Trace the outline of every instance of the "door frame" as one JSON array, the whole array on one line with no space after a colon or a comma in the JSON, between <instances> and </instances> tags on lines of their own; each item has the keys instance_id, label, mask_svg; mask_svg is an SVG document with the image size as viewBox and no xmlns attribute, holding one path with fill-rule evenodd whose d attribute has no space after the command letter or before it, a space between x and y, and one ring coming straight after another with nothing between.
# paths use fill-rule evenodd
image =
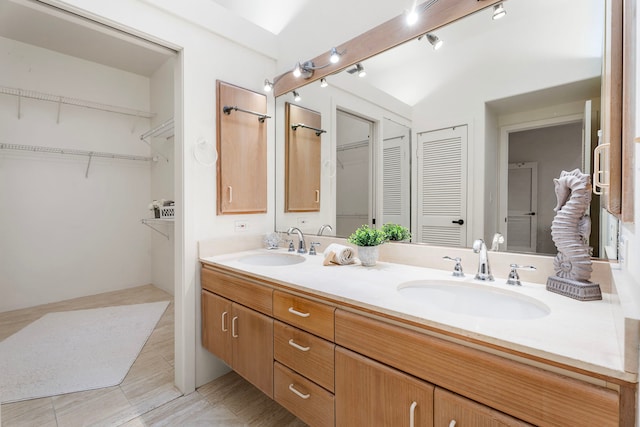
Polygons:
<instances>
[{"instance_id":1,"label":"door frame","mask_svg":"<svg viewBox=\"0 0 640 427\"><path fill-rule=\"evenodd\" d=\"M497 185L498 201L498 230L508 242L507 228L508 208L507 202L508 196L509 145L509 137L511 133L535 129L550 127L579 122L583 122L583 113L543 119L502 126L499 128L498 155L498 168L499 177Z\"/></svg>"}]
</instances>

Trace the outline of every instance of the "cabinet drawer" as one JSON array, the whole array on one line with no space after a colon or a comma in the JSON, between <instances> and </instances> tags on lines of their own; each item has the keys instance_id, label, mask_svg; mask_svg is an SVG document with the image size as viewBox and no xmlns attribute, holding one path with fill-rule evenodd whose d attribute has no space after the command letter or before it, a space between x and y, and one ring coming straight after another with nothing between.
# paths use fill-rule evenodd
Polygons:
<instances>
[{"instance_id":1,"label":"cabinet drawer","mask_svg":"<svg viewBox=\"0 0 640 427\"><path fill-rule=\"evenodd\" d=\"M267 315L271 316L273 312L273 301L272 296L273 290L268 287L253 283L249 281L202 267L201 272L201 287L228 299Z\"/></svg>"},{"instance_id":2,"label":"cabinet drawer","mask_svg":"<svg viewBox=\"0 0 640 427\"><path fill-rule=\"evenodd\" d=\"M447 426L452 425L461 426L480 426L531 427L532 425L519 420L485 406L442 389L436 387L434 398L434 426Z\"/></svg>"},{"instance_id":3,"label":"cabinet drawer","mask_svg":"<svg viewBox=\"0 0 640 427\"><path fill-rule=\"evenodd\" d=\"M311 426L317 427L334 426L334 396L326 390L277 362L274 362L274 400L283 406L303 421Z\"/></svg>"},{"instance_id":4,"label":"cabinet drawer","mask_svg":"<svg viewBox=\"0 0 640 427\"><path fill-rule=\"evenodd\" d=\"M334 392L334 356L335 344L278 321L274 321L274 358L280 362L330 391Z\"/></svg>"},{"instance_id":5,"label":"cabinet drawer","mask_svg":"<svg viewBox=\"0 0 640 427\"><path fill-rule=\"evenodd\" d=\"M331 341L334 341L334 315L335 307L283 292L278 291L274 291L273 296L273 309L274 317L287 323Z\"/></svg>"}]
</instances>

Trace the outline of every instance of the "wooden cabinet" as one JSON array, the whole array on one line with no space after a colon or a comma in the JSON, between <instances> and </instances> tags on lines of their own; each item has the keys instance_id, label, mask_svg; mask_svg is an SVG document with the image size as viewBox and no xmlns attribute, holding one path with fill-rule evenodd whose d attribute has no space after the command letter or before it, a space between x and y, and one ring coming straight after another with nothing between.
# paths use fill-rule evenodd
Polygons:
<instances>
[{"instance_id":1,"label":"wooden cabinet","mask_svg":"<svg viewBox=\"0 0 640 427\"><path fill-rule=\"evenodd\" d=\"M428 427L433 426L433 385L420 380L343 348L336 347L336 426L419 426Z\"/></svg>"},{"instance_id":2,"label":"wooden cabinet","mask_svg":"<svg viewBox=\"0 0 640 427\"><path fill-rule=\"evenodd\" d=\"M636 385L600 376L591 377L584 371L568 376L562 374L562 368L543 369L545 361L539 360L536 367L484 349L478 345L467 345L434 335L428 330L403 324L402 319L390 319L378 316L370 310L343 307L340 302L296 294L276 283L222 268L203 266L201 278L202 288L202 344L239 373L310 426L465 426L589 425L606 426L633 425Z\"/></svg>"},{"instance_id":3,"label":"wooden cabinet","mask_svg":"<svg viewBox=\"0 0 640 427\"><path fill-rule=\"evenodd\" d=\"M296 372L275 361L274 366L274 397L275 401L279 403L299 418L312 427L329 427L334 425L334 395Z\"/></svg>"},{"instance_id":4,"label":"wooden cabinet","mask_svg":"<svg viewBox=\"0 0 640 427\"><path fill-rule=\"evenodd\" d=\"M311 426L334 426L334 383L335 379L334 358L335 345L333 341L334 331L334 316L335 307L303 297L276 290L273 295L273 312L276 319L274 326L274 362L275 378L274 396L275 400Z\"/></svg>"},{"instance_id":5,"label":"wooden cabinet","mask_svg":"<svg viewBox=\"0 0 640 427\"><path fill-rule=\"evenodd\" d=\"M263 213L267 211L267 121L252 113L267 114L266 96L217 80L217 149L218 153L217 170L217 210L219 214Z\"/></svg>"},{"instance_id":6,"label":"wooden cabinet","mask_svg":"<svg viewBox=\"0 0 640 427\"><path fill-rule=\"evenodd\" d=\"M434 396L434 426L477 427L526 427L531 425L485 406L440 388L436 388Z\"/></svg>"},{"instance_id":7,"label":"wooden cabinet","mask_svg":"<svg viewBox=\"0 0 640 427\"><path fill-rule=\"evenodd\" d=\"M271 314L272 289L238 278L203 268L201 275L202 289L201 293L202 327L202 346L220 358L242 376L270 397L273 397L273 318L260 312Z\"/></svg>"},{"instance_id":8,"label":"wooden cabinet","mask_svg":"<svg viewBox=\"0 0 640 427\"><path fill-rule=\"evenodd\" d=\"M320 210L321 144L321 117L320 113L286 102L285 110L285 212L308 212Z\"/></svg>"}]
</instances>

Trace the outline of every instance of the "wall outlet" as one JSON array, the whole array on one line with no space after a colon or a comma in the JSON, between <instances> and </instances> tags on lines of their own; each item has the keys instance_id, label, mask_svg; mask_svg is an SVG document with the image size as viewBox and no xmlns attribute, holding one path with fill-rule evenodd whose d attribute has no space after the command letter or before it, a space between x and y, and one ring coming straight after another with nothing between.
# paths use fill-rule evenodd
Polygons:
<instances>
[{"instance_id":1,"label":"wall outlet","mask_svg":"<svg viewBox=\"0 0 640 427\"><path fill-rule=\"evenodd\" d=\"M235 221L234 226L235 233L236 232L243 232L248 230L248 222L246 221Z\"/></svg>"},{"instance_id":2,"label":"wall outlet","mask_svg":"<svg viewBox=\"0 0 640 427\"><path fill-rule=\"evenodd\" d=\"M298 217L297 220L297 225L300 229L300 227L304 227L309 221L307 217Z\"/></svg>"}]
</instances>

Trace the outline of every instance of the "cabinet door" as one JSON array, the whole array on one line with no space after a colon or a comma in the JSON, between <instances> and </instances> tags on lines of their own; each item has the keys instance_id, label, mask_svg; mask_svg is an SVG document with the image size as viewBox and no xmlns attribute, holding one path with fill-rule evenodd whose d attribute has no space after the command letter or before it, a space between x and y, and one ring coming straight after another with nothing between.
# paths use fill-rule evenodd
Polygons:
<instances>
[{"instance_id":1,"label":"cabinet door","mask_svg":"<svg viewBox=\"0 0 640 427\"><path fill-rule=\"evenodd\" d=\"M240 305L234 303L231 321L231 330L233 354L233 366L234 370L270 397L273 397L273 319Z\"/></svg>"},{"instance_id":2,"label":"cabinet door","mask_svg":"<svg viewBox=\"0 0 640 427\"><path fill-rule=\"evenodd\" d=\"M318 131L309 128L321 129L321 114L293 104L285 103L285 124L286 128L285 139L285 212L307 212L320 210L321 142L321 137ZM297 125L303 124L307 127Z\"/></svg>"},{"instance_id":3,"label":"cabinet door","mask_svg":"<svg viewBox=\"0 0 640 427\"><path fill-rule=\"evenodd\" d=\"M223 113L224 107L232 107L264 114L266 110L266 96L219 81L217 81L217 96L218 108L217 112L218 172L217 186L218 214L261 213L267 211L267 120L260 121L256 115L242 111L232 110L227 114Z\"/></svg>"},{"instance_id":4,"label":"cabinet door","mask_svg":"<svg viewBox=\"0 0 640 427\"><path fill-rule=\"evenodd\" d=\"M434 386L367 358L336 346L335 402L336 410L336 426L433 426L433 394Z\"/></svg>"},{"instance_id":5,"label":"cabinet door","mask_svg":"<svg viewBox=\"0 0 640 427\"><path fill-rule=\"evenodd\" d=\"M201 292L202 318L202 345L209 351L218 357L231 367L232 364L231 339L230 329L232 310L232 302L225 299L205 290Z\"/></svg>"},{"instance_id":6,"label":"cabinet door","mask_svg":"<svg viewBox=\"0 0 640 427\"><path fill-rule=\"evenodd\" d=\"M513 426L522 427L531 425L485 406L440 388L436 388L434 400L434 425L439 426L466 427L470 426L477 427L490 427Z\"/></svg>"}]
</instances>

